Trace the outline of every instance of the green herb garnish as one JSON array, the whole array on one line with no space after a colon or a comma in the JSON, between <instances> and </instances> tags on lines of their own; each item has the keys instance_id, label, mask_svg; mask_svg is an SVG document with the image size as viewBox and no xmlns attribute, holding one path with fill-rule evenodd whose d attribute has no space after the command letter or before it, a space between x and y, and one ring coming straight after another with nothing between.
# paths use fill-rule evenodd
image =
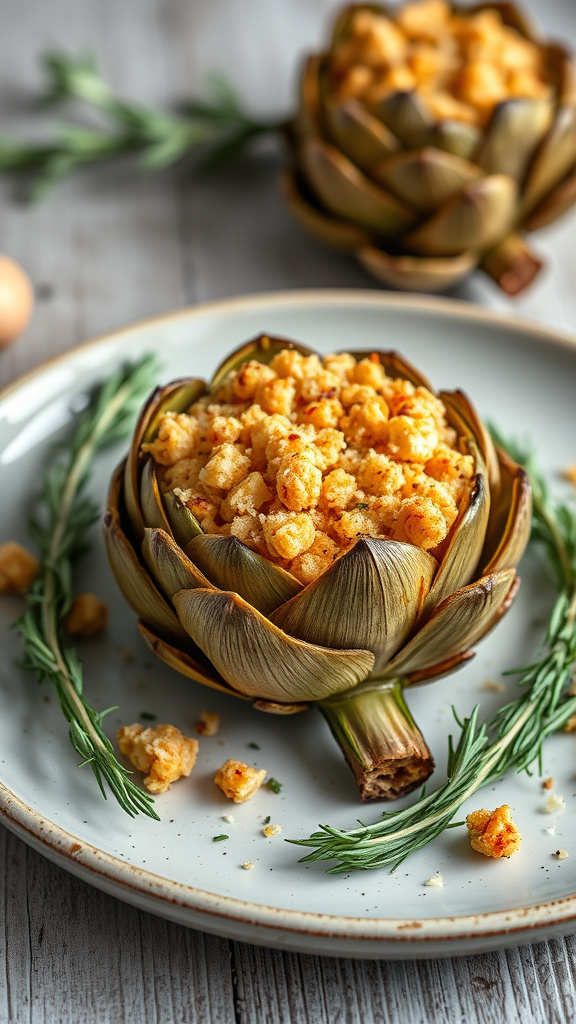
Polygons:
<instances>
[{"instance_id":1,"label":"green herb garnish","mask_svg":"<svg viewBox=\"0 0 576 1024\"><path fill-rule=\"evenodd\" d=\"M102 793L106 799L105 782L123 810L132 816L143 813L157 819L152 799L130 780L130 773L117 760L111 743L102 730L102 720L114 707L98 713L83 696L82 664L72 648L63 646L61 624L73 601L72 570L74 559L85 551L87 530L99 517L99 509L86 493L93 459L98 451L128 435L139 407L157 377L158 367L154 357L150 356L114 374L97 390L87 410L76 423L72 439L62 446L62 454L44 478L42 490L35 504L36 513L29 526L30 534L40 553L41 569L38 579L25 596L25 612L15 625L21 636L25 655L22 667L34 672L39 681L46 679L52 684L69 727L69 736L72 746L82 758L81 766L90 764Z\"/></svg>"},{"instance_id":2,"label":"green herb garnish","mask_svg":"<svg viewBox=\"0 0 576 1024\"><path fill-rule=\"evenodd\" d=\"M283 784L274 778L270 778L266 783L266 785L270 790L276 794L280 794Z\"/></svg>"},{"instance_id":3,"label":"green herb garnish","mask_svg":"<svg viewBox=\"0 0 576 1024\"><path fill-rule=\"evenodd\" d=\"M261 749L259 745L254 742L251 742L246 745L249 747L249 748L259 750Z\"/></svg>"},{"instance_id":4,"label":"green herb garnish","mask_svg":"<svg viewBox=\"0 0 576 1024\"><path fill-rule=\"evenodd\" d=\"M230 839L229 838L229 836L225 834L219 834L221 835L214 836L212 839L213 842L219 842Z\"/></svg>"},{"instance_id":5,"label":"green herb garnish","mask_svg":"<svg viewBox=\"0 0 576 1024\"><path fill-rule=\"evenodd\" d=\"M354 510L366 510L370 507L368 503L361 502L357 502L353 507Z\"/></svg>"},{"instance_id":6,"label":"green herb garnish","mask_svg":"<svg viewBox=\"0 0 576 1024\"><path fill-rule=\"evenodd\" d=\"M139 716L142 720L147 721L154 721L158 718L156 714L143 711Z\"/></svg>"},{"instance_id":7,"label":"green herb garnish","mask_svg":"<svg viewBox=\"0 0 576 1024\"><path fill-rule=\"evenodd\" d=\"M567 697L576 655L576 514L567 506L551 500L544 480L530 455L499 439L515 460L525 466L530 476L533 493L533 515L532 540L542 544L555 576L557 594L539 655L533 663L504 674L517 676L523 695L500 709L489 723L480 721L478 705L463 722L453 713L462 732L455 747L450 736L447 782L428 796L424 789L418 802L405 810L382 814L380 821L349 830L342 830L326 825L306 839L288 841L314 850L303 861L333 860L337 863L327 870L331 873L390 866L393 871L404 859L448 828L463 824L452 820L466 800L482 787L494 782L509 770L530 772L536 762L541 773L542 744L547 736L559 730L576 711L576 697Z\"/></svg>"}]
</instances>

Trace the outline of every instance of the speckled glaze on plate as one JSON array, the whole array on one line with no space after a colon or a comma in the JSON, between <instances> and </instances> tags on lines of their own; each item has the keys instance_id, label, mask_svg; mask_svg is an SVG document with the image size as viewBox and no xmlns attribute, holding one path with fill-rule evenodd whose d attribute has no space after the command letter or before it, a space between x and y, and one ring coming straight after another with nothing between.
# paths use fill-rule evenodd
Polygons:
<instances>
[{"instance_id":1,"label":"speckled glaze on plate","mask_svg":"<svg viewBox=\"0 0 576 1024\"><path fill-rule=\"evenodd\" d=\"M19 643L8 627L20 610L19 599L3 597L0 606L0 810L4 823L37 850L86 881L123 900L177 922L228 937L297 951L365 958L435 957L485 951L576 931L576 783L574 779L575 735L559 735L546 743L544 777L552 776L567 805L561 814L544 813L545 796L539 776L509 776L474 797L462 812L509 802L524 838L521 852L509 861L491 861L470 851L463 828L451 830L412 857L393 875L380 871L328 877L320 865L299 865L297 849L282 840L306 836L321 822L344 827L377 819L382 807L359 805L351 776L320 715L314 712L278 719L177 676L149 656L111 576L96 528L92 548L78 569L78 588L97 591L111 606L107 636L79 642L88 697L99 708L120 705L105 721L110 735L145 712L190 731L202 709L219 711L222 725L217 737L201 739L198 761L192 775L155 801L162 820L130 819L110 800L104 803L88 770L80 770L51 690L13 666ZM42 468L91 387L123 361L155 349L164 361L163 380L183 375L206 376L229 350L261 331L296 339L323 352L345 348L396 347L428 375L437 388L464 387L482 413L506 433L533 438L556 492L569 493L560 471L576 462L576 346L569 337L457 302L365 292L314 291L246 297L188 309L109 334L60 357L11 385L0 397L0 539L26 540L24 525ZM409 703L437 759L433 785L443 782L448 733L455 730L450 708L465 716L478 701L486 717L514 691L514 678L506 679L506 694L493 691L502 670L527 661L535 649L550 606L551 593L542 561L531 551L521 564L522 588L513 610L461 673L409 693ZM284 784L278 796L264 788L246 805L230 805L213 784L214 769L230 756L256 764ZM91 491L103 505L109 474L122 453L120 447L98 458ZM282 825L282 835L269 839L262 835L263 819ZM443 888L425 887L426 879L440 871ZM562 846L570 857L560 862L553 855ZM224 833L230 838L214 845L212 837Z\"/></svg>"}]
</instances>

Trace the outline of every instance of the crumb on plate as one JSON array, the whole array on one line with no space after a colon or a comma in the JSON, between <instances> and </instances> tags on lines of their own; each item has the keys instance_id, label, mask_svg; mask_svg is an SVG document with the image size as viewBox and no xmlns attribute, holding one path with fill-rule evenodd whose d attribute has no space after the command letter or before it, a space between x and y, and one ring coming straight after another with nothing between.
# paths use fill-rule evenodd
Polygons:
<instances>
[{"instance_id":1,"label":"crumb on plate","mask_svg":"<svg viewBox=\"0 0 576 1024\"><path fill-rule=\"evenodd\" d=\"M424 884L428 887L443 887L444 884L442 875L439 872L435 875L430 877Z\"/></svg>"},{"instance_id":2,"label":"crumb on plate","mask_svg":"<svg viewBox=\"0 0 576 1024\"><path fill-rule=\"evenodd\" d=\"M280 824L271 824L263 828L262 831L263 835L269 838L280 834L282 830Z\"/></svg>"},{"instance_id":3,"label":"crumb on plate","mask_svg":"<svg viewBox=\"0 0 576 1024\"><path fill-rule=\"evenodd\" d=\"M250 799L262 784L266 775L266 770L259 770L239 761L229 758L216 772L214 780L226 797L236 803L241 803Z\"/></svg>"},{"instance_id":4,"label":"crumb on plate","mask_svg":"<svg viewBox=\"0 0 576 1024\"><path fill-rule=\"evenodd\" d=\"M90 591L75 596L69 611L64 620L64 627L69 634L86 638L96 635L104 630L108 621L108 606Z\"/></svg>"},{"instance_id":5,"label":"crumb on plate","mask_svg":"<svg viewBox=\"0 0 576 1024\"><path fill-rule=\"evenodd\" d=\"M569 856L568 852L564 849L559 849L555 852L554 856L555 856L557 860L564 860L568 858Z\"/></svg>"},{"instance_id":6,"label":"crumb on plate","mask_svg":"<svg viewBox=\"0 0 576 1024\"><path fill-rule=\"evenodd\" d=\"M492 811L481 809L473 812L467 816L466 821L471 847L478 852L493 858L509 857L519 850L522 838L516 825L511 816L510 807L505 804Z\"/></svg>"},{"instance_id":7,"label":"crumb on plate","mask_svg":"<svg viewBox=\"0 0 576 1024\"><path fill-rule=\"evenodd\" d=\"M549 790L553 789L554 785L554 777L550 777L542 781L542 788L545 790Z\"/></svg>"},{"instance_id":8,"label":"crumb on plate","mask_svg":"<svg viewBox=\"0 0 576 1024\"><path fill-rule=\"evenodd\" d=\"M543 810L548 813L562 812L565 808L565 803L563 795L553 793L548 796Z\"/></svg>"},{"instance_id":9,"label":"crumb on plate","mask_svg":"<svg viewBox=\"0 0 576 1024\"><path fill-rule=\"evenodd\" d=\"M489 680L485 680L480 687L481 690L485 692L500 693L505 692L505 684L501 682L497 681Z\"/></svg>"},{"instance_id":10,"label":"crumb on plate","mask_svg":"<svg viewBox=\"0 0 576 1024\"><path fill-rule=\"evenodd\" d=\"M148 773L143 780L147 790L152 793L162 793L168 790L171 784L183 776L189 776L195 763L198 749L198 741L184 736L178 728L169 724L161 724L156 727L143 728L139 723L120 728L117 736L120 750L139 771Z\"/></svg>"},{"instance_id":11,"label":"crumb on plate","mask_svg":"<svg viewBox=\"0 0 576 1024\"><path fill-rule=\"evenodd\" d=\"M576 485L576 464L566 468L562 473L563 478L567 481L575 485Z\"/></svg>"},{"instance_id":12,"label":"crumb on plate","mask_svg":"<svg viewBox=\"0 0 576 1024\"><path fill-rule=\"evenodd\" d=\"M33 584L37 577L40 569L40 563L29 551L17 542L9 541L0 545L0 593L23 593Z\"/></svg>"},{"instance_id":13,"label":"crumb on plate","mask_svg":"<svg viewBox=\"0 0 576 1024\"><path fill-rule=\"evenodd\" d=\"M576 714L574 714L566 721L563 727L563 731L567 733L571 732L576 731ZM576 694L571 694L572 696L576 695Z\"/></svg>"},{"instance_id":14,"label":"crumb on plate","mask_svg":"<svg viewBox=\"0 0 576 1024\"><path fill-rule=\"evenodd\" d=\"M196 732L200 735L209 736L213 736L217 734L220 724L220 715L214 712L204 710L200 715L199 720L196 722L195 727Z\"/></svg>"},{"instance_id":15,"label":"crumb on plate","mask_svg":"<svg viewBox=\"0 0 576 1024\"><path fill-rule=\"evenodd\" d=\"M245 862L240 866L244 869L247 870L251 870L255 867L254 862L250 861L246 862Z\"/></svg>"}]
</instances>

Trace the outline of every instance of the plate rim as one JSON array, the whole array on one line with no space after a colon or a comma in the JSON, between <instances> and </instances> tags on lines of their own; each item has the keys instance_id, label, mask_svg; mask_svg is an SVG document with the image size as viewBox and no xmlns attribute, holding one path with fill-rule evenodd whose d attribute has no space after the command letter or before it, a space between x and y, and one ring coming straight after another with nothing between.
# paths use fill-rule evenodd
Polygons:
<instances>
[{"instance_id":1,"label":"plate rim","mask_svg":"<svg viewBox=\"0 0 576 1024\"><path fill-rule=\"evenodd\" d=\"M392 943L407 952L411 946L422 956L422 947L436 942L444 947L433 951L433 955L452 955L457 941L514 938L509 944L538 940L540 929L566 928L576 917L576 893L522 908L463 915L421 918L366 918L278 908L213 893L169 879L133 865L80 839L34 810L0 781L0 818L7 828L59 865L100 889L122 888L113 894L146 910L196 928L206 919L206 930L224 934L224 930L209 926L215 917L256 929L247 939L257 942L260 931L267 940L277 934L279 945L288 949L281 933L292 935L292 948L311 951L306 939L328 939L330 955L338 955L338 943L348 945L339 955L350 955L353 945ZM230 313L245 307L284 305L372 305L494 324L576 353L576 334L459 299L398 293L381 293L368 289L300 289L248 294L187 306L104 332L41 362L0 389L0 403L30 381L81 352L170 321ZM186 921L188 914L200 915L201 921ZM364 950L358 955L371 955Z\"/></svg>"}]
</instances>

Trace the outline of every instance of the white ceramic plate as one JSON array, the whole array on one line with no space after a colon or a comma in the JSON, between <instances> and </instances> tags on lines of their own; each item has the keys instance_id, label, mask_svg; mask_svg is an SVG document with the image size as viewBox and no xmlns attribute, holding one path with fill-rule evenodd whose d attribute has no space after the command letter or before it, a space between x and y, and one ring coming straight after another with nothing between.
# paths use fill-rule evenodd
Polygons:
<instances>
[{"instance_id":1,"label":"white ceramic plate","mask_svg":"<svg viewBox=\"0 0 576 1024\"><path fill-rule=\"evenodd\" d=\"M189 731L203 708L221 714L221 734L202 740L195 771L156 801L162 822L129 818L110 800L104 804L89 770L80 769L51 689L13 667L19 644L9 625L19 612L18 599L3 597L0 607L0 807L5 824L42 853L90 883L147 911L216 934L293 950L360 957L439 956L494 949L572 931L576 926L576 797L573 766L576 737L562 734L546 743L544 770L567 801L564 813L547 815L539 777L509 776L474 798L464 811L510 803L524 838L521 852L508 861L492 861L470 851L463 829L451 830L409 859L393 876L384 870L329 877L320 865L300 866L297 849L282 839L307 836L321 822L346 827L378 818L380 807L359 805L352 778L319 713L277 719L171 673L145 651L130 610L116 591L96 528L92 550L78 570L78 587L97 591L113 611L106 637L80 643L87 695L99 709L118 703L121 708L106 719L109 734L147 712ZM103 379L118 364L153 349L162 356L165 380L181 375L208 376L218 361L236 345L263 331L298 339L322 352L351 347L396 347L426 373L437 387L466 389L481 412L507 433L533 437L552 481L562 494L561 469L576 463L576 349L569 339L468 306L447 301L359 292L324 291L248 297L190 309L114 333L72 351L11 386L0 399L0 539L26 540L24 525L41 472L89 386ZM523 561L521 595L502 625L481 646L476 659L458 674L409 694L409 703L436 757L435 784L443 781L452 703L463 716L479 701L487 717L505 697L485 689L505 668L525 662L535 648L551 601L543 563L532 553ZM213 784L214 770L229 756L256 763L284 784L279 796L264 789L243 806L230 805ZM121 453L119 449L99 457L93 482L94 495L103 504L109 475ZM282 825L282 836L267 840L260 832L266 815ZM424 882L440 871L444 888L425 887ZM559 862L553 852L565 847L572 856ZM230 839L214 844L213 836L226 832ZM240 868L246 860L256 863L252 872ZM236 821L226 824L221 816L232 813Z\"/></svg>"}]
</instances>

